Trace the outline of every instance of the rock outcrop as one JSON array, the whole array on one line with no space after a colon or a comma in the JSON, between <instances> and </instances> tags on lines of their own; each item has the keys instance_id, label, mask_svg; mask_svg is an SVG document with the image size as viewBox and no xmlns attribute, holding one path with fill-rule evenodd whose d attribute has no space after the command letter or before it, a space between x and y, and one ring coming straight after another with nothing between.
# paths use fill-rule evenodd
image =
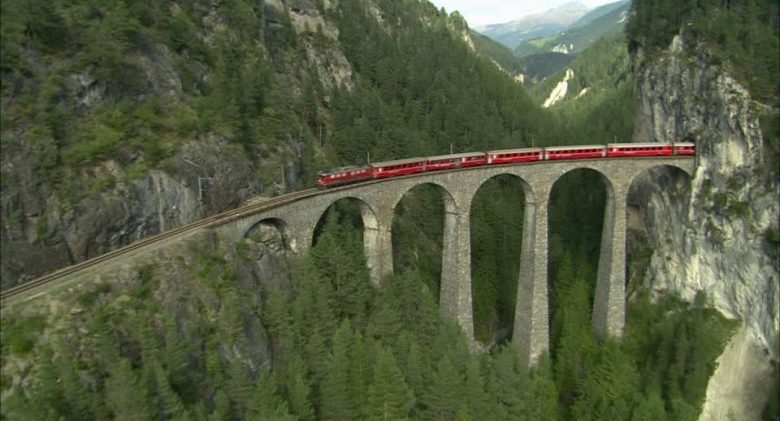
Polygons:
<instances>
[{"instance_id":1,"label":"rock outcrop","mask_svg":"<svg viewBox=\"0 0 780 421\"><path fill-rule=\"evenodd\" d=\"M697 146L697 170L692 180L685 179L685 175L664 169L650 176L657 183L636 183L630 200L640 205L648 238L654 251L645 280L654 291L678 293L685 300L692 300L697 293L705 293L708 303L728 317L742 320L751 339L773 359L778 359L778 331L780 327L778 276L778 245L771 233L777 230L780 212L777 195L779 187L777 171L765 162L762 134L759 125L759 113L765 106L752 100L748 91L730 76L726 65L716 64L702 47L687 39L684 32L675 38L668 50L649 57L640 49L634 57L637 108L635 124L635 142L653 142L695 141ZM688 184L690 193L683 192Z\"/></svg>"},{"instance_id":2,"label":"rock outcrop","mask_svg":"<svg viewBox=\"0 0 780 421\"><path fill-rule=\"evenodd\" d=\"M5 289L52 271L110 251L143 238L236 206L257 195L270 195L301 186L306 144L300 135L285 133L270 142L261 142L246 150L217 131L200 133L188 139L178 139L175 153L156 164L145 162L141 152L129 152L77 168L65 168L54 178L48 170L57 165L58 146L51 142L51 134L40 135L49 143L32 139L34 121L21 121L16 131L3 132L2 181L0 196L0 242L4 251L0 269L0 288ZM74 73L62 75L62 97L74 104L74 121L101 107L113 107L122 100L142 101L150 96L160 99L160 113L171 112L186 96L181 85L188 76L206 85L213 76L208 66L188 56L183 57L164 44L151 43L142 49L134 49L128 60L137 72L137 86L124 97L98 75L99 69L91 65ZM333 8L333 1L262 1L262 26L272 33L275 27L286 27L296 33L304 53L300 60L280 60L276 76L288 95L301 95L301 81L315 75L326 93L341 85L349 89L353 86L351 65L340 48L337 24L325 18L325 11ZM39 81L47 79L57 64L44 63L36 52L31 50L23 55L34 76L3 73L3 83L14 89L3 90L2 103L4 109L16 103L17 90L38 88ZM215 7L203 20L199 35L207 45L213 41L214 34L225 29L227 24ZM262 32L258 37L257 50L271 61ZM185 60L193 74L183 75L181 60Z\"/></svg>"}]
</instances>

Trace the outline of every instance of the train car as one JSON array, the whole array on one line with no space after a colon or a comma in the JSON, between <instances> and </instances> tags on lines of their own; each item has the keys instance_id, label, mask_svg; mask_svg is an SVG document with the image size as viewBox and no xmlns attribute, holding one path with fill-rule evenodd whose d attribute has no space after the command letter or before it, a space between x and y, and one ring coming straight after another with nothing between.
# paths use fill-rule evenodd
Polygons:
<instances>
[{"instance_id":1,"label":"train car","mask_svg":"<svg viewBox=\"0 0 780 421\"><path fill-rule=\"evenodd\" d=\"M426 169L428 171L434 171L451 169L465 167L469 167L485 165L487 161L485 152L468 152L470 153L465 153L428 157Z\"/></svg>"},{"instance_id":2,"label":"train car","mask_svg":"<svg viewBox=\"0 0 780 421\"><path fill-rule=\"evenodd\" d=\"M375 163L371 163L369 166L371 169L371 177L376 179L417 173L426 171L426 167L428 160L427 158L410 158L412 159L407 159Z\"/></svg>"},{"instance_id":3,"label":"train car","mask_svg":"<svg viewBox=\"0 0 780 421\"><path fill-rule=\"evenodd\" d=\"M570 146L548 147L544 147L544 159L549 160L561 160L578 159L599 158L606 157L606 146L602 145L583 145L579 146Z\"/></svg>"},{"instance_id":4,"label":"train car","mask_svg":"<svg viewBox=\"0 0 780 421\"><path fill-rule=\"evenodd\" d=\"M499 164L519 162L530 162L544 160L544 148L522 148L520 149L514 149L490 151L487 152L487 164Z\"/></svg>"},{"instance_id":5,"label":"train car","mask_svg":"<svg viewBox=\"0 0 780 421\"><path fill-rule=\"evenodd\" d=\"M352 183L367 180L371 178L371 167L361 167L351 166L349 167L341 167L328 172L323 172L319 173L316 183L321 187L328 187Z\"/></svg>"},{"instance_id":6,"label":"train car","mask_svg":"<svg viewBox=\"0 0 780 421\"><path fill-rule=\"evenodd\" d=\"M648 156L668 156L673 154L673 148L671 144L661 143L613 143L607 145L607 157L625 157Z\"/></svg>"},{"instance_id":7,"label":"train car","mask_svg":"<svg viewBox=\"0 0 780 421\"><path fill-rule=\"evenodd\" d=\"M674 155L695 155L695 144L691 142L682 142L673 144L674 150Z\"/></svg>"}]
</instances>

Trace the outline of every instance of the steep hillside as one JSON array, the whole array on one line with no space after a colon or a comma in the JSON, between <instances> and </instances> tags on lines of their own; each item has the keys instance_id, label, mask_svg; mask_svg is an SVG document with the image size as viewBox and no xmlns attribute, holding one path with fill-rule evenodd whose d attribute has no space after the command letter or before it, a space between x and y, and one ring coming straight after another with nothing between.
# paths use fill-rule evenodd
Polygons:
<instances>
[{"instance_id":1,"label":"steep hillside","mask_svg":"<svg viewBox=\"0 0 780 421\"><path fill-rule=\"evenodd\" d=\"M538 111L514 81L487 59L478 58L464 40L468 36L466 24L458 15L446 16L430 3L414 1L302 0L156 2L153 8L133 0L87 2L10 0L2 2L2 59L1 178L0 209L3 258L0 267L0 283L3 287L94 256L143 237L234 206L256 195L272 195L309 184L317 171L335 165L361 163L368 154L375 159L439 153L453 147L459 150L520 145L542 120L529 117Z\"/></svg>"},{"instance_id":2,"label":"steep hillside","mask_svg":"<svg viewBox=\"0 0 780 421\"><path fill-rule=\"evenodd\" d=\"M469 32L477 52L493 61L509 74L514 75L518 73L522 70L523 66L520 60L513 55L512 51L503 45L484 35L474 30L470 30Z\"/></svg>"},{"instance_id":3,"label":"steep hillside","mask_svg":"<svg viewBox=\"0 0 780 421\"><path fill-rule=\"evenodd\" d=\"M627 26L633 53L637 93L635 140L668 142L687 138L697 143L698 168L692 180L666 168L657 170L669 183L691 184L690 196L675 206L672 191L652 182L642 187L646 207L640 209L652 252L645 283L657 293L675 292L688 301L697 296L728 317L740 320L744 328L733 338L710 385L702 419L720 419L725 413L736 419L776 419L780 413L777 397L778 347L780 341L779 280L780 237L778 231L780 182L778 178L778 129L780 30L780 8L775 1L735 2L726 7L715 1L698 2L697 7L681 2L673 12L656 2L635 0L634 16Z\"/></svg>"},{"instance_id":4,"label":"steep hillside","mask_svg":"<svg viewBox=\"0 0 780 421\"><path fill-rule=\"evenodd\" d=\"M598 40L580 54L565 67L569 70L563 70L549 76L542 81L530 87L529 91L539 103L547 103L546 107L557 104L586 101L587 105L577 107L584 109L593 104L592 97L599 97L616 89L620 86L630 82L632 78L629 57L624 35L619 33ZM566 83L564 90L562 84L567 73L573 74Z\"/></svg>"}]
</instances>

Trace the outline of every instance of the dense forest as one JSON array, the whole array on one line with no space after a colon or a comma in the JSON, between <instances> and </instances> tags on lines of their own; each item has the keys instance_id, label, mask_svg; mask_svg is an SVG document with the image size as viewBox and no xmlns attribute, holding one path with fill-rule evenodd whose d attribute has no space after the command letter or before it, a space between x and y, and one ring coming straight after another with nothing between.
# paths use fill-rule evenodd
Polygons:
<instances>
[{"instance_id":1,"label":"dense forest","mask_svg":"<svg viewBox=\"0 0 780 421\"><path fill-rule=\"evenodd\" d=\"M8 358L35 353L29 387L4 399L2 413L5 419L278 419L303 420L386 419L462 420L477 419L554 419L696 420L713 363L733 327L732 323L697 303L689 306L670 297L652 305L646 295L636 296L629 307L627 336L623 343L595 340L590 331L589 269L583 260L565 255L553 281L558 292L552 318L552 356L543 358L531 372L524 368L512 345L500 346L485 354L473 354L458 327L439 316L434 295L415 269L385 280L381 289L371 286L362 252L362 241L346 210L344 219L331 212L309 257L294 262L290 288L268 287L260 297L243 288L229 264L219 256L203 251L191 274L201 290L180 298L196 308L211 309L208 299L222 302L215 314L199 313L183 320L153 298L166 282L153 267L145 269L145 286L123 291L107 282L77 298L83 311L75 316L80 335L61 330L44 339L39 336L45 324L39 317L3 317L3 354ZM246 340L247 318L259 319L272 339L272 365L255 367L225 355Z\"/></svg>"},{"instance_id":2,"label":"dense forest","mask_svg":"<svg viewBox=\"0 0 780 421\"><path fill-rule=\"evenodd\" d=\"M736 326L698 300L687 304L671 296L652 300L640 287L631 288L624 341L595 339L590 323L606 192L598 173L580 171L566 175L554 188L550 212L551 350L531 369L524 367L510 341L516 296L524 202L520 185L511 177L492 179L477 193L471 215L475 335L486 352L476 354L458 327L440 317L437 305L441 271L442 199L432 186L421 186L405 195L392 226L395 274L376 287L370 283L362 248L362 228L356 208L339 202L322 221L315 244L308 255L289 262L290 278L253 280L223 253L197 247L176 276L155 263L139 268L132 284L104 282L72 298L67 324L48 318L43 309L2 317L2 419L215 419L344 420L349 419L494 420L540 419L693 420L698 417L715 360ZM229 0L213 6L195 0L151 5L136 1L7 1L2 2L2 154L29 147L41 158L36 169L56 193L71 201L112 188L123 180L95 176L85 188L68 181L73 174L89 174L95 164L115 158L131 178L169 167L176 152L188 139L217 136L245 153L263 185L272 186L277 168L267 164L285 142L301 144L303 168L299 184L307 184L317 170L343 164L456 151L630 139L632 93L622 54L616 61L617 89L547 112L489 60L476 57L461 38L466 22L425 2L341 0L335 8L318 1L302 1L334 23L339 33L337 42L320 27L299 34L284 17L272 24L262 1ZM685 21L660 18L647 2L636 2L628 37L662 47ZM154 50L164 43L182 86L172 95L149 89L136 53ZM341 49L353 69L351 84L332 85L313 67L300 65L312 48ZM90 73L105 85L105 99L89 106L79 102L63 73ZM603 41L601 53L621 50L620 40ZM633 250L629 267L641 272L641 250ZM259 342L268 342L268 354L258 358L251 349ZM644 27L645 19L663 19L663 27ZM3 190L18 176L3 173Z\"/></svg>"}]
</instances>

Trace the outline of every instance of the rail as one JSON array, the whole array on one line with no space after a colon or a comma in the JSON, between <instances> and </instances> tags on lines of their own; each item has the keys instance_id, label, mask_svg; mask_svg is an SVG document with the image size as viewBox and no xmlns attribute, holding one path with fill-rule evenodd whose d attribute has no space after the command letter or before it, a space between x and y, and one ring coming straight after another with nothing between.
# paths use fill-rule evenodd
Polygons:
<instances>
[{"instance_id":1,"label":"rail","mask_svg":"<svg viewBox=\"0 0 780 421\"><path fill-rule=\"evenodd\" d=\"M179 235L187 235L192 234L202 229L211 229L230 222L300 200L314 196L379 183L390 182L394 180L426 176L433 173L427 172L367 181L324 189L313 188L299 191L276 197L259 203L255 203L207 217L189 224L162 232L127 245L117 249L44 275L40 277L0 292L0 306L6 306L25 293L35 290L41 290L50 287L67 276L87 269L104 262L118 258L134 251ZM514 163L489 166L469 167L433 172L437 174L462 171L470 171L496 167L543 165L561 161L536 161L525 163ZM693 159L693 156L677 155L670 156L641 157L661 160L686 158ZM590 161L589 158L577 161ZM606 158L612 160L621 158Z\"/></svg>"}]
</instances>

